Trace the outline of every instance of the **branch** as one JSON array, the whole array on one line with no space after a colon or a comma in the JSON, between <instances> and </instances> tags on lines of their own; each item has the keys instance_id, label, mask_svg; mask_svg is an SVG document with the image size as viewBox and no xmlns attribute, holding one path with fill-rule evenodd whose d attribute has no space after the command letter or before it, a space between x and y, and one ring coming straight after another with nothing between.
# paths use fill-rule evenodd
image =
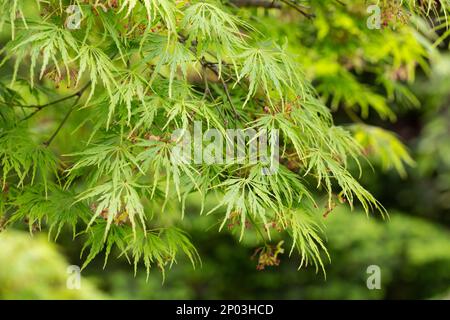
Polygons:
<instances>
[{"instance_id":1,"label":"branch","mask_svg":"<svg viewBox=\"0 0 450 320\"><path fill-rule=\"evenodd\" d=\"M211 70L218 78L221 83L226 95L229 102L237 119L240 118L239 114L232 100L228 87L227 83L226 83L221 75L220 75L216 65L212 63L207 61L203 58L200 62L201 62L202 66L207 68Z\"/></svg>"},{"instance_id":2,"label":"branch","mask_svg":"<svg viewBox=\"0 0 450 320\"><path fill-rule=\"evenodd\" d=\"M198 59L198 60L201 64L203 68L207 68L213 72L218 78L221 83L226 95L229 102L233 110L236 119L237 119L241 118L232 100L231 96L229 92L228 86L221 76L218 70L216 65L210 62L209 62L202 57L201 59L196 58ZM186 39L183 35L179 35L179 40L182 44L186 44ZM197 55L196 50L190 46L189 50L196 55Z\"/></svg>"},{"instance_id":3,"label":"branch","mask_svg":"<svg viewBox=\"0 0 450 320\"><path fill-rule=\"evenodd\" d=\"M77 97L62 121L58 127L49 139L45 142L43 144L47 147L50 145L59 132L67 121L74 109L77 104L81 98L84 92L89 86L92 82L90 81L74 95L78 96Z\"/></svg>"},{"instance_id":4,"label":"branch","mask_svg":"<svg viewBox=\"0 0 450 320\"><path fill-rule=\"evenodd\" d=\"M255 7L268 8L272 8L281 9L281 4L273 0L231 0L231 3L237 7Z\"/></svg>"},{"instance_id":5,"label":"branch","mask_svg":"<svg viewBox=\"0 0 450 320\"><path fill-rule=\"evenodd\" d=\"M281 3L283 3L290 7L294 9L309 19L310 19L316 16L305 11L309 8L298 3L294 0L231 0L230 3L236 7L253 7L270 8L281 9L282 7Z\"/></svg>"},{"instance_id":6,"label":"branch","mask_svg":"<svg viewBox=\"0 0 450 320\"><path fill-rule=\"evenodd\" d=\"M75 93L68 96L55 100L42 105L12 105L12 107L27 108L31 108L42 109L55 104L68 100L77 95L77 93Z\"/></svg>"},{"instance_id":7,"label":"branch","mask_svg":"<svg viewBox=\"0 0 450 320\"><path fill-rule=\"evenodd\" d=\"M36 110L19 121L22 122L28 120L43 109L49 106L68 100L76 96L80 97L84 91L88 88L91 83L91 81L89 81L85 86L76 92L68 96L48 103L43 105L39 105L33 106L34 105L26 106L17 106L19 107L32 108L36 108Z\"/></svg>"},{"instance_id":8,"label":"branch","mask_svg":"<svg viewBox=\"0 0 450 320\"><path fill-rule=\"evenodd\" d=\"M19 121L20 122L26 121L43 109L47 107L58 103L72 98L76 96L78 97L77 102L85 90L91 85L92 81L91 80L87 82L85 86L80 89L76 92L68 96L40 106L29 106L27 107L34 108L32 107L37 108L36 110L24 118ZM109 59L113 59L117 54L118 53L114 53Z\"/></svg>"},{"instance_id":9,"label":"branch","mask_svg":"<svg viewBox=\"0 0 450 320\"><path fill-rule=\"evenodd\" d=\"M307 8L297 3L293 0L278 0L285 4L291 7L309 19L313 18L316 16L313 14L311 14L305 11Z\"/></svg>"}]
</instances>

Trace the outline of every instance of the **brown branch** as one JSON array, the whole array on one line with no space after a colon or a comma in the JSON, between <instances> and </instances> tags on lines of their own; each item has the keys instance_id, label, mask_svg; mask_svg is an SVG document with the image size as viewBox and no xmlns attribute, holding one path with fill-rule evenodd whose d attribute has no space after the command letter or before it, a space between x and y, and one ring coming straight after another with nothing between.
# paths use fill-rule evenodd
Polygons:
<instances>
[{"instance_id":1,"label":"brown branch","mask_svg":"<svg viewBox=\"0 0 450 320\"><path fill-rule=\"evenodd\" d=\"M207 68L211 70L217 77L221 83L227 98L233 110L236 119L240 118L239 114L232 100L227 84L220 73L216 65L212 63L207 61L206 61L203 57L201 61L202 66Z\"/></svg>"},{"instance_id":2,"label":"brown branch","mask_svg":"<svg viewBox=\"0 0 450 320\"><path fill-rule=\"evenodd\" d=\"M11 107L26 108L31 108L42 109L55 104L68 100L73 97L76 96L76 93L75 93L68 96L52 101L45 104L39 105L11 105Z\"/></svg>"},{"instance_id":3,"label":"brown branch","mask_svg":"<svg viewBox=\"0 0 450 320\"><path fill-rule=\"evenodd\" d=\"M91 82L89 81L85 86L76 92L70 95L65 97L48 103L43 105L39 105L19 106L16 107L35 108L37 109L19 121L22 122L28 120L43 109L45 108L53 105L70 99L77 96L80 96L89 86Z\"/></svg>"},{"instance_id":4,"label":"brown branch","mask_svg":"<svg viewBox=\"0 0 450 320\"><path fill-rule=\"evenodd\" d=\"M311 14L305 11L306 8L292 0L278 0L285 4L291 7L309 19L313 18L316 16L313 14Z\"/></svg>"},{"instance_id":5,"label":"brown branch","mask_svg":"<svg viewBox=\"0 0 450 320\"><path fill-rule=\"evenodd\" d=\"M282 5L274 0L231 0L231 3L237 7L255 7L268 8L272 8L281 9Z\"/></svg>"},{"instance_id":6,"label":"brown branch","mask_svg":"<svg viewBox=\"0 0 450 320\"><path fill-rule=\"evenodd\" d=\"M227 83L224 80L215 64L205 60L203 56L201 59L198 59L203 68L206 68L210 70L216 75L218 79L221 83L225 93L228 101L232 108L236 120L240 118L240 116L232 100L228 87ZM179 41L183 44L185 44L187 38L182 35L179 35ZM195 48L190 47L189 50L195 55L197 54Z\"/></svg>"},{"instance_id":7,"label":"brown branch","mask_svg":"<svg viewBox=\"0 0 450 320\"><path fill-rule=\"evenodd\" d=\"M43 143L47 148L52 142L64 125L67 121L71 114L75 108L75 107L81 98L85 90L90 86L91 82L90 80L88 83L75 94L77 97L73 103L58 127L48 140Z\"/></svg>"},{"instance_id":8,"label":"brown branch","mask_svg":"<svg viewBox=\"0 0 450 320\"><path fill-rule=\"evenodd\" d=\"M270 8L281 9L282 7L281 2L288 6L294 9L300 13L304 16L309 19L315 17L315 15L307 12L308 8L299 3L294 0L231 0L230 3L236 7L253 7Z\"/></svg>"}]
</instances>

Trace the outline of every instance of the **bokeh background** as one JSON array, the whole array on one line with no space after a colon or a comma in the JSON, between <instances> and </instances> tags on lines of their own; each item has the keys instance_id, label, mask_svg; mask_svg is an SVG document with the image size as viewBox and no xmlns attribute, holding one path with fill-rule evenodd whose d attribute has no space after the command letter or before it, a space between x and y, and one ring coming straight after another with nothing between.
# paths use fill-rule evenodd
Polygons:
<instances>
[{"instance_id":1,"label":"bokeh background","mask_svg":"<svg viewBox=\"0 0 450 320\"><path fill-rule=\"evenodd\" d=\"M31 236L25 228L0 232L0 299L7 299L200 299L450 299L450 55L444 50L434 61L428 73L419 71L413 82L407 84L420 103L416 108L395 108L399 118L393 123L383 121L372 115L366 121L394 131L409 148L415 164L407 167L407 175L401 178L395 170L381 170L375 162L374 167L366 163L361 181L389 211L389 218L383 219L376 215L367 216L357 208L353 211L340 205L323 219L331 261L326 266L326 276L312 268L298 270L299 258L295 253L290 258L288 250L280 256L280 266L257 270L257 261L252 257L259 246L256 235L249 231L248 236L240 243L234 229L217 232L219 216L199 216L199 206L194 195L189 201L183 227L191 236L202 259L202 266L194 269L188 261L180 260L163 276L157 269L151 271L147 280L145 271L138 266L136 274L126 258L115 259L121 252L113 252L105 269L100 255L82 273L81 290L69 290L66 286L68 265L83 265L82 242L63 233L56 244L48 241L45 231ZM371 265L378 265L381 271L381 290L369 290L366 285L367 269ZM348 120L341 110L334 113L337 122ZM316 66L320 62L313 59L309 63ZM340 51L331 44L329 50ZM278 242L284 238L280 234ZM280 33L289 31L275 30ZM322 200L318 193L318 202Z\"/></svg>"}]
</instances>

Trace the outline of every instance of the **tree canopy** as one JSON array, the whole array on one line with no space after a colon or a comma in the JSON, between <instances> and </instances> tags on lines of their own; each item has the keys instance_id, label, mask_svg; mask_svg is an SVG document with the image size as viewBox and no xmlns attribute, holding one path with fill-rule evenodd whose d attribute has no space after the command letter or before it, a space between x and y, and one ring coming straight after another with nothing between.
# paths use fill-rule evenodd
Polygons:
<instances>
[{"instance_id":1,"label":"tree canopy","mask_svg":"<svg viewBox=\"0 0 450 320\"><path fill-rule=\"evenodd\" d=\"M406 175L405 167L415 163L395 134L365 120L376 115L378 123L395 120L402 108L417 108L419 102L409 87L418 71L426 73L447 42L449 0L311 1L267 1L75 0L0 0L0 29L2 33L0 96L0 215L3 229L26 223L31 233L46 228L51 238L56 240L62 231L84 240L85 266L101 252L105 252L105 265L112 250L117 250L135 266L142 262L148 271L155 266L163 271L174 263L179 255L186 255L195 267L201 261L192 240L181 225L187 198L195 195L201 203L200 215L216 215L216 230L229 228L242 239L249 233L258 235L264 246L259 252L260 267L275 265L284 243L270 243L273 233L285 232L289 237L286 252L299 254L299 267L311 265L325 273L325 263L329 258L319 217L328 215L337 205L360 206L366 213L387 214L385 208L359 181L363 173L361 164L369 160L380 170L393 168L402 176ZM278 132L279 162L274 173L264 175L263 163L250 163L247 153L243 162L223 163L173 162L177 141L173 136L174 131L193 132L195 122L224 134L230 129ZM194 154L200 147L192 140Z\"/></svg>"}]
</instances>

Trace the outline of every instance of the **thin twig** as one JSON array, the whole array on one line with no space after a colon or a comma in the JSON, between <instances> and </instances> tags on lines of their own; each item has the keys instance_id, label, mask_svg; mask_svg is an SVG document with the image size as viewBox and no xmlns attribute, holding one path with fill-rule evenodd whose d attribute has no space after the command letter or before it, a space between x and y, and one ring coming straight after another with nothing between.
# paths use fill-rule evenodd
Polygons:
<instances>
[{"instance_id":1,"label":"thin twig","mask_svg":"<svg viewBox=\"0 0 450 320\"><path fill-rule=\"evenodd\" d=\"M207 76L207 67L202 65L202 72L204 83L205 88L204 93L203 99L205 99L208 94L214 102L214 97L212 95L211 91L209 87L209 84Z\"/></svg>"},{"instance_id":2,"label":"thin twig","mask_svg":"<svg viewBox=\"0 0 450 320\"><path fill-rule=\"evenodd\" d=\"M78 102L80 99L80 95L75 101L66 114L64 118L58 127L49 139L43 143L46 147L48 147L57 135L68 119L71 113L72 113L75 106Z\"/></svg>"},{"instance_id":3,"label":"thin twig","mask_svg":"<svg viewBox=\"0 0 450 320\"><path fill-rule=\"evenodd\" d=\"M202 66L203 67L210 69L217 77L221 83L226 95L229 102L232 108L234 113L235 119L239 119L241 117L240 116L231 98L230 92L229 91L228 86L221 76L216 66L212 63L208 61L203 57L202 58L198 60ZM179 35L179 40L182 44L186 44L186 39L183 35ZM193 48L189 48L190 51L195 55L197 54L195 49Z\"/></svg>"},{"instance_id":4,"label":"thin twig","mask_svg":"<svg viewBox=\"0 0 450 320\"><path fill-rule=\"evenodd\" d=\"M78 91L76 95L77 97L73 104L72 104L70 108L63 119L58 127L48 140L43 143L47 148L51 143L58 134L64 125L67 121L73 111L81 98L84 92L89 86L91 82L88 82L83 88Z\"/></svg>"},{"instance_id":5,"label":"thin twig","mask_svg":"<svg viewBox=\"0 0 450 320\"><path fill-rule=\"evenodd\" d=\"M214 72L214 73L218 78L223 88L227 98L233 110L236 119L237 119L241 118L232 100L228 87L227 83L225 82L223 78L219 73L216 66L212 63L207 61L204 58L200 61L202 65L203 66L209 69Z\"/></svg>"},{"instance_id":6,"label":"thin twig","mask_svg":"<svg viewBox=\"0 0 450 320\"><path fill-rule=\"evenodd\" d=\"M76 96L78 94L76 93L75 93L68 96L52 101L45 104L39 105L12 105L11 107L27 108L31 108L42 109L53 105L70 99Z\"/></svg>"},{"instance_id":7,"label":"thin twig","mask_svg":"<svg viewBox=\"0 0 450 320\"><path fill-rule=\"evenodd\" d=\"M271 8L280 9L281 5L275 1L273 0L232 0L231 3L237 7L258 7L270 9Z\"/></svg>"},{"instance_id":8,"label":"thin twig","mask_svg":"<svg viewBox=\"0 0 450 320\"><path fill-rule=\"evenodd\" d=\"M311 19L315 17L315 15L307 12L298 4L290 0L279 0L282 2L291 7L306 17L306 18Z\"/></svg>"},{"instance_id":9,"label":"thin twig","mask_svg":"<svg viewBox=\"0 0 450 320\"><path fill-rule=\"evenodd\" d=\"M33 112L28 115L20 120L19 122L22 122L27 120L31 118L36 114L45 108L56 104L70 99L74 97L79 96L88 88L91 83L91 81L89 81L86 85L76 92L66 97L53 101L43 105L37 106L27 106L30 108L37 108Z\"/></svg>"}]
</instances>

